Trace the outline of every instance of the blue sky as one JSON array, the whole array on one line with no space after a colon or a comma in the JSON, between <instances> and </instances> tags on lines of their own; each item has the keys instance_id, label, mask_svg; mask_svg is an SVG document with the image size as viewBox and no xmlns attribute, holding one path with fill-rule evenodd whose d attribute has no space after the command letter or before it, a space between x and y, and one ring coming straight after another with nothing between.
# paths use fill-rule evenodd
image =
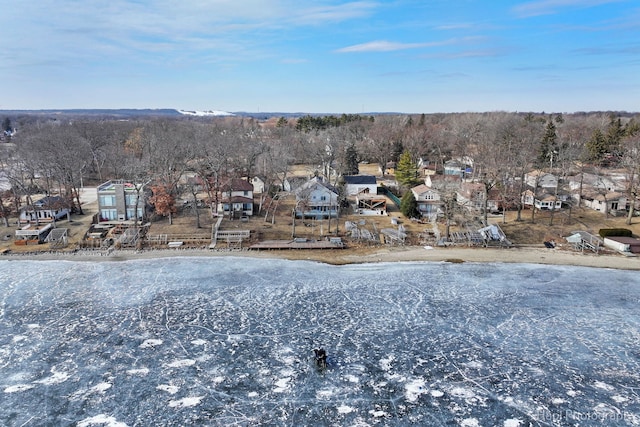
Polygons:
<instances>
[{"instance_id":1,"label":"blue sky","mask_svg":"<svg viewBox=\"0 0 640 427\"><path fill-rule=\"evenodd\" d=\"M418 113L488 111L530 111L563 112L602 110L640 111L640 0L392 0L388 1L288 0L0 0L3 21L0 25L0 109L127 108L168 108L204 110L335 113L388 112Z\"/></svg>"}]
</instances>

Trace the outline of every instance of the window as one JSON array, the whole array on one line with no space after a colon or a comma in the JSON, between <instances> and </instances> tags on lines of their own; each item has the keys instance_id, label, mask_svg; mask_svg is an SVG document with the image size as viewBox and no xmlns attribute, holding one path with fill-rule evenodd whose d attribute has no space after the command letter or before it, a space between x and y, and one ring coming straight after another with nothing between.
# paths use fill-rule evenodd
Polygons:
<instances>
[{"instance_id":1,"label":"window","mask_svg":"<svg viewBox=\"0 0 640 427\"><path fill-rule=\"evenodd\" d=\"M100 195L99 198L99 202L100 206L106 206L104 207L112 206L116 206L116 199L115 195Z\"/></svg>"},{"instance_id":2,"label":"window","mask_svg":"<svg viewBox=\"0 0 640 427\"><path fill-rule=\"evenodd\" d=\"M117 220L118 215L117 214L117 210L115 209L102 209L100 212L101 219L108 220Z\"/></svg>"},{"instance_id":3,"label":"window","mask_svg":"<svg viewBox=\"0 0 640 427\"><path fill-rule=\"evenodd\" d=\"M135 206L137 202L138 198L138 195L136 194L126 194L125 197L125 202L127 206Z\"/></svg>"},{"instance_id":4,"label":"window","mask_svg":"<svg viewBox=\"0 0 640 427\"><path fill-rule=\"evenodd\" d=\"M135 214L136 210L133 208L127 208L126 212L127 218L128 219L134 219L136 218ZM143 216L143 210L142 208L138 208L137 211L138 213L137 218L142 218Z\"/></svg>"}]
</instances>

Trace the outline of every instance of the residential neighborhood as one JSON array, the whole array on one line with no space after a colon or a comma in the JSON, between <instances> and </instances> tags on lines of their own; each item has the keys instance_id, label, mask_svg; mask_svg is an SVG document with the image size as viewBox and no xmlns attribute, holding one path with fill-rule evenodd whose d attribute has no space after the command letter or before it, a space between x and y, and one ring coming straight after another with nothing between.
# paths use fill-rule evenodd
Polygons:
<instances>
[{"instance_id":1,"label":"residential neighborhood","mask_svg":"<svg viewBox=\"0 0 640 427\"><path fill-rule=\"evenodd\" d=\"M3 253L45 250L48 244L59 250L106 250L110 248L162 248L263 249L267 247L288 247L283 242L296 240L297 247L325 248L313 242L334 242L328 248L354 249L374 245L448 245L483 246L543 245L549 241L565 243L564 248L575 248L566 238L587 232L589 242L598 237L599 230L611 228L635 230L638 177L621 152L616 167L581 163L555 154L555 165L535 160L535 146L530 148L530 158L519 166L484 157L475 143L463 155L431 156L424 154L413 156L407 147L395 160L380 155L362 142L358 162L337 155L341 145L317 154L317 162L297 163L295 157L309 154L289 147L288 154L279 151L284 140L273 139L274 127L268 122L249 122L253 136L246 140L242 124L226 120L218 123L171 121L172 128L157 128L155 122L136 124L115 122L112 126L125 128L134 142L143 140L145 131L158 141L157 132L185 132L190 128L223 128L230 139L215 146L218 154L203 156L210 148L193 143L173 148L159 146L146 153L137 142L118 155L125 157L114 164L108 159L118 151L104 151L104 161L90 168L73 166L78 159L69 157L64 164L50 163L50 170L77 169L82 172L66 178L46 177L36 163L15 173L23 148L36 153L39 146L31 146L29 125L2 147L5 154L2 172L6 182L2 198L4 223ZM461 142L455 139L450 142L423 140L422 152L441 153L448 144ZM71 123L66 129L50 127L51 138L64 131L67 139L76 131ZM81 193L95 191L95 205L79 202ZM110 170L118 171L120 165L126 165L116 177L100 180ZM81 153L86 140L77 137L77 153ZM515 127L518 117L499 116ZM635 136L621 137L619 145L635 141ZM48 243L47 236L56 228L59 237ZM544 130L547 117L540 116L538 129ZM389 117L382 117L380 127L390 126ZM616 246L602 241L597 250ZM370 132L376 130L376 123L369 120ZM626 123L630 129L635 122L632 118ZM294 131L288 137L305 135ZM136 159L148 157L143 165ZM531 126L526 119L520 126ZM46 133L47 125L37 129ZM354 123L345 122L345 129ZM94 187L84 187L94 181Z\"/></svg>"}]
</instances>

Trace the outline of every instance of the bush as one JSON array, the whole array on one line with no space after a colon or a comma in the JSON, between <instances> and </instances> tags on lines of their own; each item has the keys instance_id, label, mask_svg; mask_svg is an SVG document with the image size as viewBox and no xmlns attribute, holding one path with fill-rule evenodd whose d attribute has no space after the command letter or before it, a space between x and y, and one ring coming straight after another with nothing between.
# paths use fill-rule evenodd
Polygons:
<instances>
[{"instance_id":1,"label":"bush","mask_svg":"<svg viewBox=\"0 0 640 427\"><path fill-rule=\"evenodd\" d=\"M600 237L604 238L607 237L613 236L618 237L632 237L632 231L628 229L622 228L609 228L605 229L600 229L599 232Z\"/></svg>"}]
</instances>

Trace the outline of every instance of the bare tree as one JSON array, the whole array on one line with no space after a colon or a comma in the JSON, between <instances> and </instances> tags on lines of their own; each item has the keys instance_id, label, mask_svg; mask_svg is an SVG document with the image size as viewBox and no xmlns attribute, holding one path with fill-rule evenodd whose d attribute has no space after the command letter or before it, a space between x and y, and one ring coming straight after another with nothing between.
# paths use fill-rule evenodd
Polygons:
<instances>
[{"instance_id":1,"label":"bare tree","mask_svg":"<svg viewBox=\"0 0 640 427\"><path fill-rule=\"evenodd\" d=\"M625 137L622 141L623 151L622 164L625 170L627 177L627 195L629 199L629 206L628 213L625 223L630 226L636 211L636 202L640 193L640 132L636 132Z\"/></svg>"}]
</instances>

